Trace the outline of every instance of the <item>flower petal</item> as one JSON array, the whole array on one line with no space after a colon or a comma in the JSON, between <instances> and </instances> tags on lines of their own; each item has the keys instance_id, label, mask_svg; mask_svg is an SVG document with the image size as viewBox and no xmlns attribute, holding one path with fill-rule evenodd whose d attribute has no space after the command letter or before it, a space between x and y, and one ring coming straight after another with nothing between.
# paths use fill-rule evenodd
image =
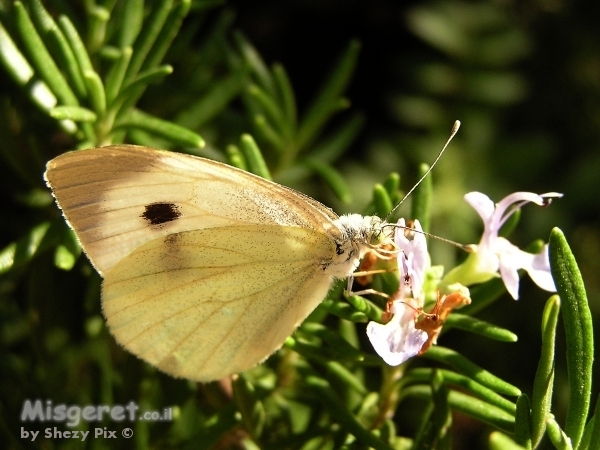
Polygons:
<instances>
[{"instance_id":1,"label":"flower petal","mask_svg":"<svg viewBox=\"0 0 600 450\"><path fill-rule=\"evenodd\" d=\"M493 220L494 224L494 228L498 230L511 215L519 208L525 204L531 202L541 206L548 204L546 198L558 197L562 197L562 194L556 193L553 192L539 195L531 192L516 192L507 196L497 203L494 214ZM507 213L506 212L512 205L519 203Z\"/></svg>"},{"instance_id":2,"label":"flower petal","mask_svg":"<svg viewBox=\"0 0 600 450\"><path fill-rule=\"evenodd\" d=\"M465 195L465 199L478 213L484 221L484 232L479 244L475 248L475 256L471 255L467 259L470 265L463 264L460 270L453 269L447 276L450 281L454 280L458 275L462 276L458 281L468 284L479 279L480 275L489 276L495 265L494 255L497 259L497 268L508 291L514 299L518 299L519 276L518 269L525 269L537 285L542 288L551 291L555 290L554 283L551 275L547 252L547 248L536 255L525 252L498 235L500 229L509 217L519 208L525 204L531 202L540 205L547 205L550 198L563 197L560 193L551 192L540 195L528 192L518 192L508 195L495 205L486 195L478 192L472 192ZM464 273L470 270L475 273Z\"/></svg>"},{"instance_id":3,"label":"flower petal","mask_svg":"<svg viewBox=\"0 0 600 450\"><path fill-rule=\"evenodd\" d=\"M516 299L518 299L518 276L517 269L525 269L534 282L541 288L554 293L556 290L551 273L548 252L548 247L546 244L538 254L534 254L526 252L513 245L504 238L498 238L502 249L499 253L500 259L500 270L502 278L510 294Z\"/></svg>"},{"instance_id":4,"label":"flower petal","mask_svg":"<svg viewBox=\"0 0 600 450\"><path fill-rule=\"evenodd\" d=\"M495 206L493 202L489 197L482 193L478 192L470 192L465 194L464 198L476 211L480 216L485 224L489 221L494 214Z\"/></svg>"},{"instance_id":5,"label":"flower petal","mask_svg":"<svg viewBox=\"0 0 600 450\"><path fill-rule=\"evenodd\" d=\"M390 321L384 325L374 322L370 322L367 326L367 334L375 350L382 358L386 363L392 366L396 366L404 362L413 356L417 355L428 338L427 332L415 329L415 319L418 314L415 310L411 308L401 301L395 301L392 306L391 311L395 314Z\"/></svg>"},{"instance_id":6,"label":"flower petal","mask_svg":"<svg viewBox=\"0 0 600 450\"><path fill-rule=\"evenodd\" d=\"M408 274L413 298L420 299L422 295L423 284L425 279L425 273L430 264L426 239L419 221L415 220L412 228L417 231L411 233L413 239L409 239L406 234L406 227L404 219L399 219L395 235L395 243L400 251L398 255L398 268L401 278Z\"/></svg>"},{"instance_id":7,"label":"flower petal","mask_svg":"<svg viewBox=\"0 0 600 450\"><path fill-rule=\"evenodd\" d=\"M538 254L534 254L526 253L528 260L528 264L523 267L528 273L532 280L541 288L550 292L556 292L556 288L554 282L551 272L548 251L548 245L546 244Z\"/></svg>"},{"instance_id":8,"label":"flower petal","mask_svg":"<svg viewBox=\"0 0 600 450\"><path fill-rule=\"evenodd\" d=\"M516 300L519 298L518 291L520 278L519 277L517 260L508 255L500 255L500 273L503 281L507 290L512 297Z\"/></svg>"}]
</instances>

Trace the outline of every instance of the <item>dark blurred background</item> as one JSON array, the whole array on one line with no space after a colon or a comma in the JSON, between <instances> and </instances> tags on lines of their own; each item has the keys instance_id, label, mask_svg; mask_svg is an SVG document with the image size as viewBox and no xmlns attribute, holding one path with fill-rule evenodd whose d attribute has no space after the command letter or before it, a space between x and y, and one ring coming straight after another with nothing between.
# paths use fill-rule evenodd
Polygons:
<instances>
[{"instance_id":1,"label":"dark blurred background","mask_svg":"<svg viewBox=\"0 0 600 450\"><path fill-rule=\"evenodd\" d=\"M279 1L232 2L237 12L236 23L268 61L281 61L288 71L301 103L317 89L323 72L353 37L362 43L359 64L348 95L353 107L363 112L366 119L360 138L339 163L354 190L355 207L338 206L338 210L357 212L370 196L370 186L392 169L401 172L404 190L413 184L418 163L432 161L445 140L454 119L462 120L462 128L432 175L436 192L432 230L438 235L464 242L477 242L480 220L461 198L464 193L477 189L497 201L514 191L561 192L566 195L544 210L530 205L523 210L521 222L512 239L522 247L537 237L546 240L553 225L563 229L581 267L596 324L600 319L600 73L600 6L592 3L555 1L427 2L402 2L378 0L366 3L357 1ZM466 353L481 361L519 386L527 386L533 379L540 342L539 325L546 293L541 292L524 276L521 285L521 299L515 302L507 296L483 314L484 318L515 331L520 337L510 368L504 358L489 358L491 352L504 352L505 344L462 342ZM433 262L444 263L455 250L434 242ZM559 340L558 381L564 381L564 342ZM566 388L558 388L557 402L566 401Z\"/></svg>"}]
</instances>

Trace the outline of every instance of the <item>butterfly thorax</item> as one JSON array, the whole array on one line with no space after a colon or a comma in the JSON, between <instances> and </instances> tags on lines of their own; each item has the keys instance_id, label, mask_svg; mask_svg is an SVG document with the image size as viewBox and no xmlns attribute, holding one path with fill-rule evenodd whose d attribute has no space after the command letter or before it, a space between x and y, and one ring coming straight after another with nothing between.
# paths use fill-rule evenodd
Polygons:
<instances>
[{"instance_id":1,"label":"butterfly thorax","mask_svg":"<svg viewBox=\"0 0 600 450\"><path fill-rule=\"evenodd\" d=\"M334 222L340 233L339 237L335 238L337 249L337 256L328 269L334 277L341 278L349 276L357 267L362 257L369 251L378 248L387 243L393 242L393 229L388 224L378 217L374 216L363 216L359 214L347 214L340 217Z\"/></svg>"}]
</instances>

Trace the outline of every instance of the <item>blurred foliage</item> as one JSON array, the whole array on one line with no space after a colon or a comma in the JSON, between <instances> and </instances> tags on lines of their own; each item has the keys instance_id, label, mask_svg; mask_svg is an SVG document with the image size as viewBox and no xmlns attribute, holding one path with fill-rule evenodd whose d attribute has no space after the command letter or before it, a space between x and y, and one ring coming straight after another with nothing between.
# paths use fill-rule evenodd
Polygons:
<instances>
[{"instance_id":1,"label":"blurred foliage","mask_svg":"<svg viewBox=\"0 0 600 450\"><path fill-rule=\"evenodd\" d=\"M393 448L527 448L565 445L565 434L592 449L600 427L593 419L584 430L588 407L599 409L589 386L566 371L567 365L591 379L592 318L581 314L586 294L563 235L553 233L554 264L573 276L560 280L560 302L523 281L519 303L509 299L495 279L471 293L487 307L477 314L492 325L457 316L453 332L442 335L440 346L398 368L386 367L365 342L364 322L381 316L379 300L340 301L341 283L277 354L232 382L197 384L163 375L118 347L104 326L99 299L100 281L63 221L41 176L48 160L69 149L124 142L178 150L225 161L305 192L341 212L384 212L401 197L398 186L408 189L442 146L454 119L462 120L462 129L432 174L431 232L467 244L478 240L481 222L461 198L467 191L480 190L496 200L513 191L564 192L566 196L542 212L524 212L510 239L523 247L558 225L569 239L583 277L593 318L600 321L600 219L599 215L600 119L599 6L555 1L502 2L286 1L97 1L28 0L21 2L0 1L0 205L0 373L1 443L4 448L73 448L68 439L27 441L20 436L21 427L38 430L64 424L22 423L19 418L24 399L51 399L54 404L124 404L134 400L144 411L173 407L174 421L135 423L133 439L89 440L77 448ZM451 267L460 257L450 245L430 242L434 263ZM120 433L127 423L81 421L76 430L107 427ZM397 215L409 215L409 205L403 205ZM565 329L556 326L560 308ZM473 338L483 329L490 339Z\"/></svg>"}]
</instances>

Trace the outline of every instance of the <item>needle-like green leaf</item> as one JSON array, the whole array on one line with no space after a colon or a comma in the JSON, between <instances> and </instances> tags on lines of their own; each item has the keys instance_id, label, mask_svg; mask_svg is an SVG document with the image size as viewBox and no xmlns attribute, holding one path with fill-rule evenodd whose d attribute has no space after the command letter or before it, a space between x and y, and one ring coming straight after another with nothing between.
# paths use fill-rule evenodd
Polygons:
<instances>
[{"instance_id":1,"label":"needle-like green leaf","mask_svg":"<svg viewBox=\"0 0 600 450\"><path fill-rule=\"evenodd\" d=\"M555 228L551 233L549 241L549 248L551 268L561 302L561 308L565 330L567 350L567 366L570 390L570 396L569 403L564 431L571 440L573 447L578 448L588 416L592 384L594 349L593 322L582 277L574 257L563 234L559 229Z\"/></svg>"}]
</instances>

